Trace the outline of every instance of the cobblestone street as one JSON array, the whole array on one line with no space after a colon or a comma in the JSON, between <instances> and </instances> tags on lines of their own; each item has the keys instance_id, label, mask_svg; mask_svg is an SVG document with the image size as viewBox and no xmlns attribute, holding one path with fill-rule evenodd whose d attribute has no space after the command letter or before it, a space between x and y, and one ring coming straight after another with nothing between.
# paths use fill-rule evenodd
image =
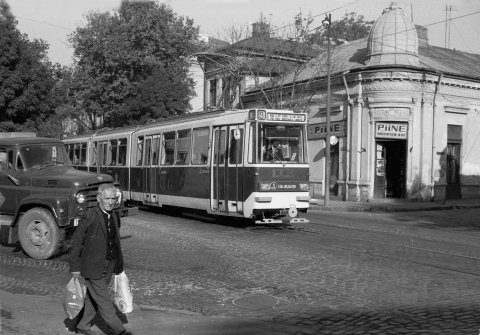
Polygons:
<instances>
[{"instance_id":1,"label":"cobblestone street","mask_svg":"<svg viewBox=\"0 0 480 335\"><path fill-rule=\"evenodd\" d=\"M130 278L136 303L198 312L207 315L239 316L243 318L276 322L280 329L293 329L291 334L477 334L480 328L480 225L478 221L479 209L430 212L385 214L355 213L318 213L313 211L308 215L311 223L291 226L247 226L233 222L229 225L213 223L142 211L136 216L123 219L122 234L126 271ZM61 298L64 286L70 277L65 255L46 261L33 260L11 247L1 247L0 290Z\"/></svg>"}]
</instances>

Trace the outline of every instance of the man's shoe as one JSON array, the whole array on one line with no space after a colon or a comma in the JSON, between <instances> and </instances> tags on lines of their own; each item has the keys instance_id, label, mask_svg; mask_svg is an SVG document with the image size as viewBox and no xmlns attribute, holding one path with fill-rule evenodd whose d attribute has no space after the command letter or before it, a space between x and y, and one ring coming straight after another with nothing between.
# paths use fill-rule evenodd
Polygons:
<instances>
[{"instance_id":1,"label":"man's shoe","mask_svg":"<svg viewBox=\"0 0 480 335\"><path fill-rule=\"evenodd\" d=\"M79 334L88 335L96 335L98 334L94 331L89 329L90 330L85 330L76 328L75 331L75 333Z\"/></svg>"},{"instance_id":2,"label":"man's shoe","mask_svg":"<svg viewBox=\"0 0 480 335\"><path fill-rule=\"evenodd\" d=\"M117 335L133 335L133 333L127 330L122 331L120 334Z\"/></svg>"}]
</instances>

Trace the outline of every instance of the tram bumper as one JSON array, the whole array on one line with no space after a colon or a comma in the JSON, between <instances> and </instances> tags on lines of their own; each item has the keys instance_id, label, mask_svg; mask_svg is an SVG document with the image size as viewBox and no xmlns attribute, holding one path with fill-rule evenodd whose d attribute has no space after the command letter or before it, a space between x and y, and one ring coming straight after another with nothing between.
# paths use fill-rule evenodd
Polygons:
<instances>
[{"instance_id":1,"label":"tram bumper","mask_svg":"<svg viewBox=\"0 0 480 335\"><path fill-rule=\"evenodd\" d=\"M255 192L244 204L245 214L255 218L255 223L259 224L274 223L308 223L310 220L298 216L299 212L305 212L308 210L310 197L308 193L302 192L274 193L276 192Z\"/></svg>"}]
</instances>

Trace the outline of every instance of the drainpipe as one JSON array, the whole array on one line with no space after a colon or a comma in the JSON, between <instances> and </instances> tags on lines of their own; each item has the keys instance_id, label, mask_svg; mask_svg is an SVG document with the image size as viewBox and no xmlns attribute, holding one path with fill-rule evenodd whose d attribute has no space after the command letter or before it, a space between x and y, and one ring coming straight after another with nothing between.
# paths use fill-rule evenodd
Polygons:
<instances>
[{"instance_id":1,"label":"drainpipe","mask_svg":"<svg viewBox=\"0 0 480 335\"><path fill-rule=\"evenodd\" d=\"M347 81L346 80L346 75L350 71L347 71L342 74L344 86L345 86L347 97L347 118L346 141L346 151L345 174L345 201L348 201L348 197L349 187L348 185L350 172L350 142L351 138L350 133L351 111L352 105Z\"/></svg>"},{"instance_id":2,"label":"drainpipe","mask_svg":"<svg viewBox=\"0 0 480 335\"><path fill-rule=\"evenodd\" d=\"M434 167L435 145L435 127L436 105L436 101L440 87L443 77L443 73L440 73L436 84L435 91L433 99L432 122L432 145L431 166L431 201L434 201L434 195L435 197L434 188Z\"/></svg>"}]
</instances>

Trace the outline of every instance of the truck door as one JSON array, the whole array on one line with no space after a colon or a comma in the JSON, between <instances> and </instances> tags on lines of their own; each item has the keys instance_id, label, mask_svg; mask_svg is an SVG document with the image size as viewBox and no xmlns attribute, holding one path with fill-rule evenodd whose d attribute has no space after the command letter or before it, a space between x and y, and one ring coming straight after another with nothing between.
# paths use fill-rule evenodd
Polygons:
<instances>
[{"instance_id":1,"label":"truck door","mask_svg":"<svg viewBox=\"0 0 480 335\"><path fill-rule=\"evenodd\" d=\"M16 206L17 192L19 187L15 182L16 178L18 177L14 169L14 151L0 148L0 213L14 213L16 210Z\"/></svg>"}]
</instances>

